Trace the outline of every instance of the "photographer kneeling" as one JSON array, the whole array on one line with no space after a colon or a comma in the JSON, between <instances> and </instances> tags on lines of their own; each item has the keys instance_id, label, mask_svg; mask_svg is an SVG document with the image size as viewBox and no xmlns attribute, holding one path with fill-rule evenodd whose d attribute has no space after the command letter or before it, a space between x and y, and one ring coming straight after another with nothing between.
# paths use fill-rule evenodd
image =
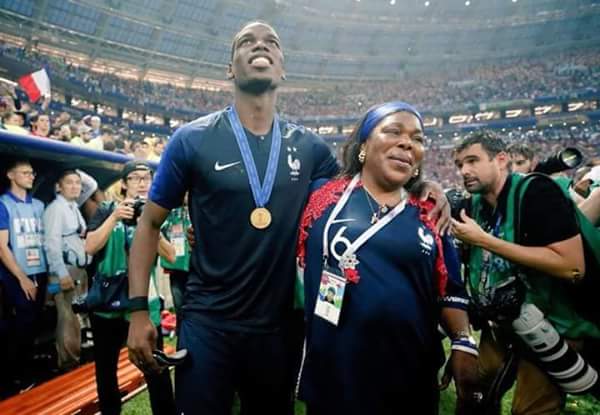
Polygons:
<instances>
[{"instance_id":1,"label":"photographer kneeling","mask_svg":"<svg viewBox=\"0 0 600 415\"><path fill-rule=\"evenodd\" d=\"M597 349L600 332L596 319L581 311L588 302L582 301L574 294L583 283L594 277L598 270L592 256L584 255L584 242L573 204L555 182L546 176L524 176L508 172L509 158L502 140L486 132L478 132L467 138L455 148L454 156L466 189L472 195L467 211L460 211L460 220L453 220L452 229L454 236L469 245L465 256L466 280L474 304L472 322L477 316L482 328L479 360L481 381L488 387L488 410L482 414L499 413L499 400L516 379L512 414L558 414L565 403L565 393L577 394L588 393L598 396ZM582 280L588 272L588 280Z\"/></svg>"},{"instance_id":2,"label":"photographer kneeling","mask_svg":"<svg viewBox=\"0 0 600 415\"><path fill-rule=\"evenodd\" d=\"M124 346L128 334L129 314L125 309L119 309L119 298L128 299L126 278L129 250L135 233L137 222L153 178L152 170L145 161L131 161L123 167L121 183L124 200L118 204L114 202L103 202L90 222L85 246L87 253L95 256L96 268L88 302L88 306L92 307L91 320L94 342L94 357L96 368L96 379L101 413L105 415L120 414L121 398L118 387L117 374L117 366L120 349ZM158 374L145 374L149 392L153 414L175 414L175 409L169 372L165 371ZM91 305L91 296L100 297L94 289L94 284L103 284L108 286L111 279L123 292L106 300L107 304L96 307ZM157 286L153 276L149 300L150 318L157 328L160 323L160 300L157 294ZM173 262L175 255L174 248L161 237L156 253ZM158 329L157 347L162 350L163 340ZM94 311L113 307L117 311Z\"/></svg>"}]
</instances>

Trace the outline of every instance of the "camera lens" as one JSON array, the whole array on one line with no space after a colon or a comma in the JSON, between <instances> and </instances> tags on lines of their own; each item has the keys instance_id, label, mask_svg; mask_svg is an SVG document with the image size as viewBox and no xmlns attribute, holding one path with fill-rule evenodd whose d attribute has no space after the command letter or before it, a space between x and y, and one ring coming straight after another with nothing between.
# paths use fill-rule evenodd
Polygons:
<instances>
[{"instance_id":1,"label":"camera lens","mask_svg":"<svg viewBox=\"0 0 600 415\"><path fill-rule=\"evenodd\" d=\"M582 155L580 151L575 148L566 148L561 152L560 157L562 162L570 169L577 167L581 163L582 159Z\"/></svg>"}]
</instances>

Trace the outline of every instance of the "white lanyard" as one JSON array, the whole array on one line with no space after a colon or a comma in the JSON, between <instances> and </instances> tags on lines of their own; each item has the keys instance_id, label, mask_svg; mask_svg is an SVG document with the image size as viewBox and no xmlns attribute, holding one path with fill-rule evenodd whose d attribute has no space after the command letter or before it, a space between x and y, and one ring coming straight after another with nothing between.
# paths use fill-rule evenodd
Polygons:
<instances>
[{"instance_id":1,"label":"white lanyard","mask_svg":"<svg viewBox=\"0 0 600 415\"><path fill-rule=\"evenodd\" d=\"M397 205L383 217L360 235L346 250L342 255L339 264L341 269L348 268L354 268L357 263L355 253L360 247L404 210L407 201L404 189L402 189L401 202ZM323 255L323 262L326 263L328 258L328 235L330 227L348 201L351 194L360 179L360 174L357 174L347 186L342 196L334 208L326 223L323 234L323 245L322 249Z\"/></svg>"}]
</instances>

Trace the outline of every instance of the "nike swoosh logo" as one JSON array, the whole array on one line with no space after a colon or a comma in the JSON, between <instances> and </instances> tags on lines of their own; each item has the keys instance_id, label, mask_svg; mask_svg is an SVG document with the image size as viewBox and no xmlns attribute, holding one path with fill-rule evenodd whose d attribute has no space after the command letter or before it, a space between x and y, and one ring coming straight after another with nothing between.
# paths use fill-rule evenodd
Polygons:
<instances>
[{"instance_id":1,"label":"nike swoosh logo","mask_svg":"<svg viewBox=\"0 0 600 415\"><path fill-rule=\"evenodd\" d=\"M234 166L241 163L240 161L235 162L221 165L220 163L219 165L219 161L216 161L214 166L214 170L217 171L221 171Z\"/></svg>"},{"instance_id":2,"label":"nike swoosh logo","mask_svg":"<svg viewBox=\"0 0 600 415\"><path fill-rule=\"evenodd\" d=\"M342 223L356 221L356 219L352 218L347 218L345 219L336 219L332 221L332 224L338 223Z\"/></svg>"}]
</instances>

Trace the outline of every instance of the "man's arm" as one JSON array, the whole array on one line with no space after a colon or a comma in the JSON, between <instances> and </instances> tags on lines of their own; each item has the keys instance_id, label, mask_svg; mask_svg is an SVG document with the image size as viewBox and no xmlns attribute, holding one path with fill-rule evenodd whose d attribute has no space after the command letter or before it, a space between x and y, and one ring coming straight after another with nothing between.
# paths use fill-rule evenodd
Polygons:
<instances>
[{"instance_id":1,"label":"man's arm","mask_svg":"<svg viewBox=\"0 0 600 415\"><path fill-rule=\"evenodd\" d=\"M132 299L138 297L132 308L128 339L129 358L132 363L145 372L157 372L161 370L151 352L156 346L157 331L150 319L147 307L147 300L150 271L155 258L161 225L167 217L170 210L181 205L185 194L190 187L191 172L189 168L186 155L189 149L183 141L188 133L193 133L193 129L184 126L173 135L161 159L158 170L154 177L149 197L137 226L129 257L129 295Z\"/></svg>"},{"instance_id":2,"label":"man's arm","mask_svg":"<svg viewBox=\"0 0 600 415\"><path fill-rule=\"evenodd\" d=\"M65 265L62 252L62 240L63 216L55 204L50 204L43 213L44 233L44 243L43 243L48 262L49 273L62 279L65 278L69 278L69 274Z\"/></svg>"},{"instance_id":3,"label":"man's arm","mask_svg":"<svg viewBox=\"0 0 600 415\"><path fill-rule=\"evenodd\" d=\"M579 208L590 221L594 224L598 223L600 219L600 189L596 189L585 199L579 204Z\"/></svg>"},{"instance_id":4,"label":"man's arm","mask_svg":"<svg viewBox=\"0 0 600 415\"><path fill-rule=\"evenodd\" d=\"M545 246L527 246L505 241L483 231L479 225L462 210L461 215L462 222L452 219L452 231L455 237L468 244L480 247L501 256L509 261L525 267L532 268L552 276L567 279L581 277L585 272L585 263L581 236L578 234L568 239L552 243Z\"/></svg>"},{"instance_id":5,"label":"man's arm","mask_svg":"<svg viewBox=\"0 0 600 415\"><path fill-rule=\"evenodd\" d=\"M129 294L130 298L142 297L142 301L147 302L150 274L155 258L156 252L152 247L158 246L161 226L170 211L149 200L146 205L138 223L130 252L129 263ZM128 339L129 357L132 362L142 370L146 372L159 372L161 369L153 357L152 351L156 346L156 330L149 317L148 308L132 310Z\"/></svg>"},{"instance_id":6,"label":"man's arm","mask_svg":"<svg viewBox=\"0 0 600 415\"><path fill-rule=\"evenodd\" d=\"M34 284L18 265L13 254L8 245L9 241L9 233L7 229L0 230L0 260L7 269L18 281L26 296L30 300L35 300L37 288Z\"/></svg>"}]
</instances>

